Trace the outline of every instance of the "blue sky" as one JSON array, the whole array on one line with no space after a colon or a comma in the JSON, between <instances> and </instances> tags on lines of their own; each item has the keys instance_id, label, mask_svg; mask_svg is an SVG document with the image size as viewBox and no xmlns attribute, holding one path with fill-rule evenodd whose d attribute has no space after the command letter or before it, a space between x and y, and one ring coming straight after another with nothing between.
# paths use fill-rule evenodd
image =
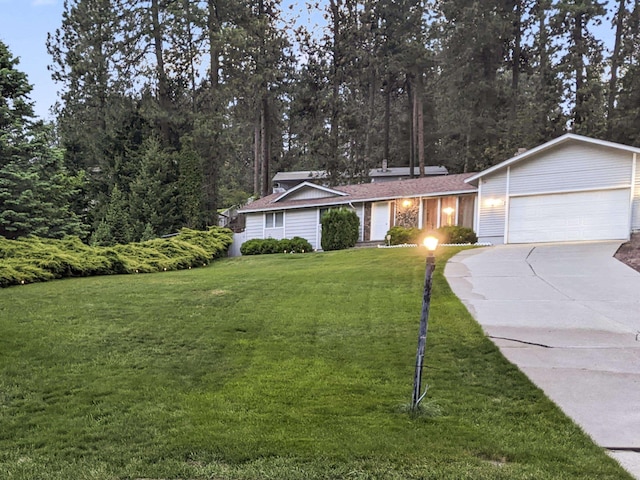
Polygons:
<instances>
[{"instance_id":1,"label":"blue sky","mask_svg":"<svg viewBox=\"0 0 640 480\"><path fill-rule=\"evenodd\" d=\"M43 118L51 118L48 112L50 106L56 102L56 87L47 69L47 65L51 63L46 48L47 33L55 31L61 24L63 5L63 0L0 0L0 39L6 44L13 55L20 58L18 69L26 73L30 82L34 87L31 98L35 103L36 114Z\"/></svg>"},{"instance_id":2,"label":"blue sky","mask_svg":"<svg viewBox=\"0 0 640 480\"><path fill-rule=\"evenodd\" d=\"M57 101L56 86L51 79L50 73L47 69L47 65L51 63L51 59L46 50L47 33L52 32L61 26L63 7L63 0L0 0L0 39L6 44L13 55L20 58L18 69L26 73L30 83L34 87L31 96L35 104L36 115L42 118L52 119L49 109ZM600 28L599 37L612 37L612 29L608 21ZM302 4L303 0L284 0L282 5L295 4ZM304 14L303 22L308 22L309 18Z\"/></svg>"}]
</instances>

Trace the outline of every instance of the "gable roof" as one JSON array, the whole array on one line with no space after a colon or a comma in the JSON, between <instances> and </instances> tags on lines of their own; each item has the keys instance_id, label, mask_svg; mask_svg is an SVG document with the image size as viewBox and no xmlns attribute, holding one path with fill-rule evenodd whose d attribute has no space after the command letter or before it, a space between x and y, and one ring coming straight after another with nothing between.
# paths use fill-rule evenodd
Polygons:
<instances>
[{"instance_id":1,"label":"gable roof","mask_svg":"<svg viewBox=\"0 0 640 480\"><path fill-rule=\"evenodd\" d=\"M241 209L238 213L247 213L276 210L304 208L319 206L347 205L353 202L381 201L408 198L438 196L471 193L475 193L477 189L464 181L474 173L451 175L417 178L417 179L339 186L324 190L334 191L335 195L329 197L293 200L287 200L288 191L283 193L275 193L252 202ZM314 187L319 187L313 184L308 184Z\"/></svg>"},{"instance_id":2,"label":"gable roof","mask_svg":"<svg viewBox=\"0 0 640 480\"><path fill-rule=\"evenodd\" d=\"M305 181L286 191L275 200L275 202L280 202L284 200L289 196L292 196L299 190L307 189L316 190L329 194L328 196L342 196L347 195L346 193L333 189Z\"/></svg>"},{"instance_id":3,"label":"gable roof","mask_svg":"<svg viewBox=\"0 0 640 480\"><path fill-rule=\"evenodd\" d=\"M465 181L476 186L479 179L485 176L514 164L520 162L540 153L567 143L581 143L589 145L593 145L627 151L634 153L640 153L640 148L633 147L621 144L570 133L568 133L555 139L519 154L509 159L473 175Z\"/></svg>"}]
</instances>

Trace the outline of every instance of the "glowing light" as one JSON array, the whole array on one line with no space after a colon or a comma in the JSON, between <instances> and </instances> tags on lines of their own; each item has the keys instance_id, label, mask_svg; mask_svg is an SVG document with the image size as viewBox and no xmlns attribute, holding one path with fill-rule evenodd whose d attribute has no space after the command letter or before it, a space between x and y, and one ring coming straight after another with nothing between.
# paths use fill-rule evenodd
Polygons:
<instances>
[{"instance_id":1,"label":"glowing light","mask_svg":"<svg viewBox=\"0 0 640 480\"><path fill-rule=\"evenodd\" d=\"M408 207L412 206L412 201L408 199L405 199L402 204L404 208L408 208Z\"/></svg>"},{"instance_id":2,"label":"glowing light","mask_svg":"<svg viewBox=\"0 0 640 480\"><path fill-rule=\"evenodd\" d=\"M424 240L423 242L428 251L432 252L436 249L438 244L438 240L436 237L432 236L427 236Z\"/></svg>"}]
</instances>

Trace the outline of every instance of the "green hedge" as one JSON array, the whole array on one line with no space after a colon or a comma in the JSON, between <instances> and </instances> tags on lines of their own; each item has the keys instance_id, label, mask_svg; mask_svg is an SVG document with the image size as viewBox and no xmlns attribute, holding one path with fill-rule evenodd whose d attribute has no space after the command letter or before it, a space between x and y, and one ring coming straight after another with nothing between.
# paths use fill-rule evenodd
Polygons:
<instances>
[{"instance_id":1,"label":"green hedge","mask_svg":"<svg viewBox=\"0 0 640 480\"><path fill-rule=\"evenodd\" d=\"M321 244L323 251L339 250L349 248L355 246L357 242L359 234L359 225L360 221L355 211L347 208L342 208L338 209L330 209L322 216L321 221L322 229Z\"/></svg>"},{"instance_id":2,"label":"green hedge","mask_svg":"<svg viewBox=\"0 0 640 480\"><path fill-rule=\"evenodd\" d=\"M257 255L264 254L287 253L305 253L312 252L313 248L309 242L305 239L300 237L294 237L291 239L285 239L277 240L272 238L262 239L252 239L243 243L240 249L241 255Z\"/></svg>"},{"instance_id":3,"label":"green hedge","mask_svg":"<svg viewBox=\"0 0 640 480\"><path fill-rule=\"evenodd\" d=\"M11 240L0 237L0 287L51 280L56 278L131 273L144 273L187 268L206 265L212 260L225 255L233 239L232 230L212 226L208 231L197 231L183 228L178 235L165 239L159 239L110 247L92 247L84 244L77 238L70 237L62 240L46 239L33 237Z\"/></svg>"},{"instance_id":4,"label":"green hedge","mask_svg":"<svg viewBox=\"0 0 640 480\"><path fill-rule=\"evenodd\" d=\"M395 226L388 230L387 235L391 236L389 241L391 245L416 244L420 242L423 235L422 229L414 228L407 228L399 226Z\"/></svg>"},{"instance_id":5,"label":"green hedge","mask_svg":"<svg viewBox=\"0 0 640 480\"><path fill-rule=\"evenodd\" d=\"M420 244L426 235L432 235L436 236L441 244L475 244L478 240L477 236L471 228L458 226L443 226L434 231L421 230L417 228L408 228L397 226L390 228L387 233L390 237L390 245L413 244Z\"/></svg>"},{"instance_id":6,"label":"green hedge","mask_svg":"<svg viewBox=\"0 0 640 480\"><path fill-rule=\"evenodd\" d=\"M443 226L436 230L440 243L453 244L466 244L468 243L473 244L477 243L478 239L477 235L471 228L458 226Z\"/></svg>"}]
</instances>

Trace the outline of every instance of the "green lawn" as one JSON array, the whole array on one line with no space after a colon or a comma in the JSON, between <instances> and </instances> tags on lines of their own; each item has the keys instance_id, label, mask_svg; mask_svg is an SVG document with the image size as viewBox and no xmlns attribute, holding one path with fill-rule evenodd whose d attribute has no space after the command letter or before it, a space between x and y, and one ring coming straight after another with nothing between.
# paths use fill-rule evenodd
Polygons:
<instances>
[{"instance_id":1,"label":"green lawn","mask_svg":"<svg viewBox=\"0 0 640 480\"><path fill-rule=\"evenodd\" d=\"M0 290L0 479L332 479L495 479L630 478L513 367L500 354L449 289L441 273L446 255L440 256L435 278L427 348L425 380L430 386L423 416L411 416L405 411L411 395L424 269L423 253L415 249L370 249L301 255L277 255L221 260L204 269L153 274L70 279Z\"/></svg>"}]
</instances>

